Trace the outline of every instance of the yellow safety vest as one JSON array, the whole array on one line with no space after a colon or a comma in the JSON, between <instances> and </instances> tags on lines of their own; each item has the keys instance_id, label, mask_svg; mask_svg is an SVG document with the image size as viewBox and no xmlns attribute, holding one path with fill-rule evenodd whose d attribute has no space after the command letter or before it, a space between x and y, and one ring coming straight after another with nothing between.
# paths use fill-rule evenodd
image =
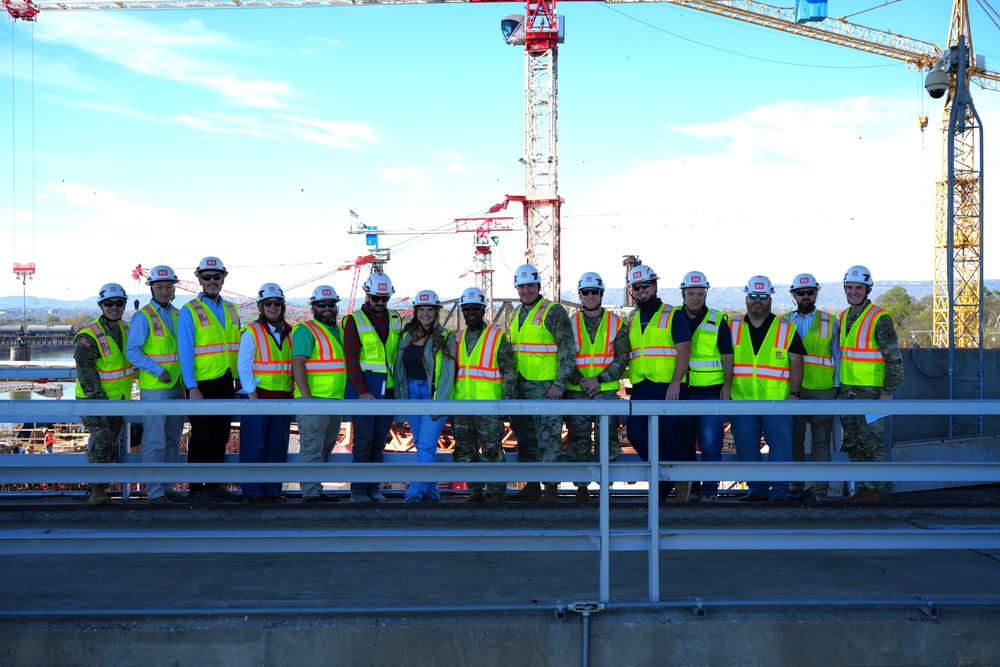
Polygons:
<instances>
[{"instance_id":1,"label":"yellow safety vest","mask_svg":"<svg viewBox=\"0 0 1000 667\"><path fill-rule=\"evenodd\" d=\"M443 366L442 362L444 354L444 350L439 350L435 352L435 360L434 381L432 387L432 399L451 399L454 395L454 384L452 387L452 394L449 396L439 396L439 392L440 382L443 370ZM447 329L442 336L446 344L449 337L455 333Z\"/></svg>"},{"instance_id":2,"label":"yellow safety vest","mask_svg":"<svg viewBox=\"0 0 1000 667\"><path fill-rule=\"evenodd\" d=\"M313 398L344 399L347 380L345 355L343 346L326 326L312 320L294 325L292 337L298 329L304 327L309 329L315 338L312 354L306 361L307 384ZM296 385L293 394L295 398L302 398L300 388Z\"/></svg>"},{"instance_id":3,"label":"yellow safety vest","mask_svg":"<svg viewBox=\"0 0 1000 667\"><path fill-rule=\"evenodd\" d=\"M722 359L722 355L718 347L718 332L726 319L726 315L717 310L709 309L705 317L692 334L692 346L689 366L688 385L694 387L702 387L724 384L725 376Z\"/></svg>"},{"instance_id":4,"label":"yellow safety vest","mask_svg":"<svg viewBox=\"0 0 1000 667\"><path fill-rule=\"evenodd\" d=\"M661 383L671 383L676 366L677 349L672 334L672 323L677 309L662 303L643 331L638 309L631 314L629 335L631 346L629 373L631 383L635 384L643 380Z\"/></svg>"},{"instance_id":5,"label":"yellow safety vest","mask_svg":"<svg viewBox=\"0 0 1000 667\"><path fill-rule=\"evenodd\" d=\"M392 370L392 364L396 357L399 340L401 336L402 324L400 315L394 311L387 311L389 316L389 335L384 345L376 330L363 310L358 310L346 317L353 318L358 331L361 348L360 366L362 371L387 374L386 389L394 388L394 380Z\"/></svg>"},{"instance_id":6,"label":"yellow safety vest","mask_svg":"<svg viewBox=\"0 0 1000 667\"><path fill-rule=\"evenodd\" d=\"M510 337L514 353L517 371L528 381L554 381L558 374L558 350L554 336L544 325L545 319L551 307L556 304L546 299L539 299L528 312L523 325L520 324L520 314L524 306L520 305L513 311L510 329Z\"/></svg>"},{"instance_id":7,"label":"yellow safety vest","mask_svg":"<svg viewBox=\"0 0 1000 667\"><path fill-rule=\"evenodd\" d=\"M593 343L586 329L583 312L577 312L571 320L571 325L577 345L576 366L584 379L596 377L614 362L614 342L622 321L619 315L606 310L601 314L601 322L596 332ZM620 386L620 379L600 383L600 391L618 390ZM568 383L566 389L580 391L580 385Z\"/></svg>"},{"instance_id":8,"label":"yellow safety vest","mask_svg":"<svg viewBox=\"0 0 1000 667\"><path fill-rule=\"evenodd\" d=\"M138 386L142 390L159 390L168 389L175 386L181 373L178 352L177 341L175 335L165 324L155 304L151 302L138 311L147 319L149 333L142 347L142 353L159 365L170 374L169 382L163 382L157 377L139 368ZM170 314L173 326L173 332L177 331L177 309L170 308Z\"/></svg>"},{"instance_id":9,"label":"yellow safety vest","mask_svg":"<svg viewBox=\"0 0 1000 667\"><path fill-rule=\"evenodd\" d=\"M120 348L97 319L79 331L77 337L84 335L89 336L95 340L101 352L101 357L94 362L104 393L112 400L130 399L133 380L133 367L127 360L123 352L127 342L128 324L120 321L118 326L122 327L122 344ZM87 399L87 397L77 379L75 394L77 399Z\"/></svg>"},{"instance_id":10,"label":"yellow safety vest","mask_svg":"<svg viewBox=\"0 0 1000 667\"><path fill-rule=\"evenodd\" d=\"M882 316L889 317L888 313L870 302L852 325L849 331L844 327L850 308L840 313L840 337L841 353L840 378L842 384L859 386L882 387L884 383L885 369L885 361L875 337L875 324Z\"/></svg>"},{"instance_id":11,"label":"yellow safety vest","mask_svg":"<svg viewBox=\"0 0 1000 667\"><path fill-rule=\"evenodd\" d=\"M267 326L257 321L244 326L244 331L249 331L254 337L256 349L254 361L252 367L253 374L258 380L258 387L269 391L292 392L294 383L292 375L291 352L291 342L290 337L286 337L279 348L272 334L266 330Z\"/></svg>"},{"instance_id":12,"label":"yellow safety vest","mask_svg":"<svg viewBox=\"0 0 1000 667\"><path fill-rule=\"evenodd\" d=\"M227 316L225 325L221 324L212 309L206 306L199 296L183 306L190 311L194 325L194 365L196 381L218 379L230 370L234 378L238 376L237 365L240 336L236 306L228 301L222 300Z\"/></svg>"},{"instance_id":13,"label":"yellow safety vest","mask_svg":"<svg viewBox=\"0 0 1000 667\"><path fill-rule=\"evenodd\" d=\"M834 387L833 330L833 319L829 313L817 310L810 326L803 337L803 342L807 352L804 357L803 388L818 390L830 389Z\"/></svg>"},{"instance_id":14,"label":"yellow safety vest","mask_svg":"<svg viewBox=\"0 0 1000 667\"><path fill-rule=\"evenodd\" d=\"M783 317L774 318L759 352L755 355L749 331L749 321L744 328L745 315L739 315L731 324L734 352L734 372L731 396L733 400L785 400L790 392L790 374L791 362L789 348L793 340L796 329L795 324Z\"/></svg>"},{"instance_id":15,"label":"yellow safety vest","mask_svg":"<svg viewBox=\"0 0 1000 667\"><path fill-rule=\"evenodd\" d=\"M453 394L454 400L500 400L503 396L502 373L499 367L499 349L505 333L499 328L494 326L487 326L480 336L470 353L466 352L465 338L467 331L460 333L457 343L458 351L457 377Z\"/></svg>"}]
</instances>

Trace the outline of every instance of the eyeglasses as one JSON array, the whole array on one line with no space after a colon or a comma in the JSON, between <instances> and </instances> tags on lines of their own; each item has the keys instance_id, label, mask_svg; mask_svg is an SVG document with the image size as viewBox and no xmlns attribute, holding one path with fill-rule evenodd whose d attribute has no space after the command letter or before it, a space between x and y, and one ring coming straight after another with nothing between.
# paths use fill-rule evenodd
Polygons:
<instances>
[{"instance_id":1,"label":"eyeglasses","mask_svg":"<svg viewBox=\"0 0 1000 667\"><path fill-rule=\"evenodd\" d=\"M816 289L805 289L803 290L799 290L795 292L796 295L801 296L816 296Z\"/></svg>"},{"instance_id":2,"label":"eyeglasses","mask_svg":"<svg viewBox=\"0 0 1000 667\"><path fill-rule=\"evenodd\" d=\"M579 294L582 296L596 296L601 294L602 290L595 288L584 288L579 290Z\"/></svg>"},{"instance_id":3,"label":"eyeglasses","mask_svg":"<svg viewBox=\"0 0 1000 667\"><path fill-rule=\"evenodd\" d=\"M461 305L461 309L463 312L467 312L479 310L484 310L484 306L480 305L470 304L465 305Z\"/></svg>"},{"instance_id":4,"label":"eyeglasses","mask_svg":"<svg viewBox=\"0 0 1000 667\"><path fill-rule=\"evenodd\" d=\"M220 281L224 278L222 274L208 274L202 273L200 276L201 279L205 281Z\"/></svg>"},{"instance_id":5,"label":"eyeglasses","mask_svg":"<svg viewBox=\"0 0 1000 667\"><path fill-rule=\"evenodd\" d=\"M647 289L653 286L654 282L643 282L641 283L633 284L630 288L634 291L638 291L643 289Z\"/></svg>"},{"instance_id":6,"label":"eyeglasses","mask_svg":"<svg viewBox=\"0 0 1000 667\"><path fill-rule=\"evenodd\" d=\"M102 307L117 308L124 308L126 304L125 300L116 299L112 300L106 300L101 303Z\"/></svg>"},{"instance_id":7,"label":"eyeglasses","mask_svg":"<svg viewBox=\"0 0 1000 667\"><path fill-rule=\"evenodd\" d=\"M282 306L284 302L278 299L270 299L268 300L264 300L258 303L263 306L266 307L278 307Z\"/></svg>"},{"instance_id":8,"label":"eyeglasses","mask_svg":"<svg viewBox=\"0 0 1000 667\"><path fill-rule=\"evenodd\" d=\"M338 307L338 302L323 301L321 302L315 302L313 305L314 307L322 309L334 309Z\"/></svg>"},{"instance_id":9,"label":"eyeglasses","mask_svg":"<svg viewBox=\"0 0 1000 667\"><path fill-rule=\"evenodd\" d=\"M749 294L747 299L754 300L767 300L771 298L770 295L764 294Z\"/></svg>"},{"instance_id":10,"label":"eyeglasses","mask_svg":"<svg viewBox=\"0 0 1000 667\"><path fill-rule=\"evenodd\" d=\"M383 296L375 295L369 295L369 299L370 299L372 303L387 303L389 299L388 295Z\"/></svg>"}]
</instances>

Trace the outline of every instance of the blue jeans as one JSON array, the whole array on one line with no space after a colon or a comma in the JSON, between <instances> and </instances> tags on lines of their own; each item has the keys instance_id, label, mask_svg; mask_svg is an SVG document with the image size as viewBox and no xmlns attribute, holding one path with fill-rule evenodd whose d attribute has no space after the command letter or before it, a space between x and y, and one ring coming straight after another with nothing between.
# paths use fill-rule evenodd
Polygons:
<instances>
[{"instance_id":1,"label":"blue jeans","mask_svg":"<svg viewBox=\"0 0 1000 667\"><path fill-rule=\"evenodd\" d=\"M446 420L445 416L440 416L432 420L430 415L412 415L407 417L411 432L417 449L416 462L423 463L432 463L436 461L439 438ZM408 487L405 498L416 498L422 500L430 499L439 500L438 482L411 482ZM430 383L425 380L407 380L408 400L431 400Z\"/></svg>"},{"instance_id":2,"label":"blue jeans","mask_svg":"<svg viewBox=\"0 0 1000 667\"><path fill-rule=\"evenodd\" d=\"M385 445L394 421L393 415L357 415L351 417L353 428L352 461L360 463L382 463ZM387 374L365 371L363 375L368 389L377 400L393 399L393 390L388 388L384 390ZM365 496L379 492L381 484L377 482L351 482L351 496ZM358 395L354 389L352 383L348 380L345 399L357 399Z\"/></svg>"},{"instance_id":3,"label":"blue jeans","mask_svg":"<svg viewBox=\"0 0 1000 667\"><path fill-rule=\"evenodd\" d=\"M689 417L692 423L691 433L696 439L702 462L721 462L724 436L724 418L720 415L701 415ZM719 400L720 392L720 385L701 387L688 387L688 393L690 400ZM718 481L703 481L700 488L703 496L715 496L718 492ZM692 490L697 490L697 483L693 483Z\"/></svg>"},{"instance_id":4,"label":"blue jeans","mask_svg":"<svg viewBox=\"0 0 1000 667\"><path fill-rule=\"evenodd\" d=\"M240 419L240 439L239 462L244 463L286 463L289 448L291 416L285 415L243 415ZM243 496L248 499L256 497L281 495L282 482L246 482L241 484Z\"/></svg>"},{"instance_id":5,"label":"blue jeans","mask_svg":"<svg viewBox=\"0 0 1000 667\"><path fill-rule=\"evenodd\" d=\"M688 417L679 416L659 416L658 420L659 440L657 444L659 461L696 461L693 439L689 437ZM629 416L627 420L627 436L629 442L643 461L649 461L649 429L647 416ZM669 383L658 383L643 379L632 386L631 400L664 401ZM672 482L660 481L658 487L659 498L664 499L668 495L673 486ZM681 399L687 399L686 388L681 386Z\"/></svg>"},{"instance_id":6,"label":"blue jeans","mask_svg":"<svg viewBox=\"0 0 1000 667\"><path fill-rule=\"evenodd\" d=\"M790 417L782 415L763 416L751 415L733 415L730 419L732 433L739 461L762 462L763 458L760 449L760 440L763 435L769 447L768 461L792 462L792 421ZM771 500L788 499L789 482L777 482L757 481L748 483L750 494Z\"/></svg>"}]
</instances>

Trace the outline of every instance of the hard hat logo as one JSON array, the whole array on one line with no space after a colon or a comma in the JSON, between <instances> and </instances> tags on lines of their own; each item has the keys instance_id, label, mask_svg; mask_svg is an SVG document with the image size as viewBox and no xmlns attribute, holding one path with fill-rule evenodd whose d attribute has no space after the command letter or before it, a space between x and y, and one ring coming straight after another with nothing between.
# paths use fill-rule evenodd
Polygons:
<instances>
[{"instance_id":1,"label":"hard hat logo","mask_svg":"<svg viewBox=\"0 0 1000 667\"><path fill-rule=\"evenodd\" d=\"M330 296L332 295L332 291L328 289L323 289L322 291L322 295L325 296Z\"/></svg>"},{"instance_id":2,"label":"hard hat logo","mask_svg":"<svg viewBox=\"0 0 1000 667\"><path fill-rule=\"evenodd\" d=\"M106 294L106 290L101 289L99 293L99 297L102 299L104 298Z\"/></svg>"},{"instance_id":3,"label":"hard hat logo","mask_svg":"<svg viewBox=\"0 0 1000 667\"><path fill-rule=\"evenodd\" d=\"M212 259L208 259L206 262L206 266L217 266L217 264L216 260Z\"/></svg>"},{"instance_id":4,"label":"hard hat logo","mask_svg":"<svg viewBox=\"0 0 1000 667\"><path fill-rule=\"evenodd\" d=\"M799 278L799 281L798 281L800 285L806 285L810 284L811 281L810 281L809 277L804 276Z\"/></svg>"},{"instance_id":5,"label":"hard hat logo","mask_svg":"<svg viewBox=\"0 0 1000 667\"><path fill-rule=\"evenodd\" d=\"M641 271L637 271L633 272L632 277L635 279L639 279L643 276Z\"/></svg>"},{"instance_id":6,"label":"hard hat logo","mask_svg":"<svg viewBox=\"0 0 1000 667\"><path fill-rule=\"evenodd\" d=\"M692 283L701 283L701 277L697 275L692 275L690 281Z\"/></svg>"},{"instance_id":7,"label":"hard hat logo","mask_svg":"<svg viewBox=\"0 0 1000 667\"><path fill-rule=\"evenodd\" d=\"M386 291L388 288L387 283L382 282L378 283L377 288L381 291Z\"/></svg>"},{"instance_id":8,"label":"hard hat logo","mask_svg":"<svg viewBox=\"0 0 1000 667\"><path fill-rule=\"evenodd\" d=\"M428 301L429 299L429 295L427 294L421 294L419 300L422 301Z\"/></svg>"},{"instance_id":9,"label":"hard hat logo","mask_svg":"<svg viewBox=\"0 0 1000 667\"><path fill-rule=\"evenodd\" d=\"M765 286L763 282L754 282L754 289L763 290L765 289Z\"/></svg>"},{"instance_id":10,"label":"hard hat logo","mask_svg":"<svg viewBox=\"0 0 1000 667\"><path fill-rule=\"evenodd\" d=\"M161 269L157 270L156 275L159 277L163 277L168 276L168 272L164 269Z\"/></svg>"}]
</instances>

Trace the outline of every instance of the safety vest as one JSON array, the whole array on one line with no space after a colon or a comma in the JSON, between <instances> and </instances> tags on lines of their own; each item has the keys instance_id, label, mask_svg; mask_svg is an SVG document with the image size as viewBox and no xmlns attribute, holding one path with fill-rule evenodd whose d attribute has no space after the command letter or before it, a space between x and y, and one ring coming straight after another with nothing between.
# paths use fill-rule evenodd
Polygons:
<instances>
[{"instance_id":1,"label":"safety vest","mask_svg":"<svg viewBox=\"0 0 1000 667\"><path fill-rule=\"evenodd\" d=\"M592 343L586 328L583 312L577 312L571 320L571 325L577 345L576 365L583 378L597 377L604 370L610 366L614 359L614 341L622 321L619 315L606 310L601 314L601 320ZM621 382L617 379L600 383L600 391L618 390ZM566 389L581 391L580 385L569 383Z\"/></svg>"},{"instance_id":2,"label":"safety vest","mask_svg":"<svg viewBox=\"0 0 1000 667\"><path fill-rule=\"evenodd\" d=\"M294 383L292 376L291 351L291 339L287 336L279 347L272 334L267 330L268 326L256 321L245 326L243 330L248 331L254 336L256 350L252 368L253 374L258 380L258 387L265 390L281 392L292 392Z\"/></svg>"},{"instance_id":3,"label":"safety vest","mask_svg":"<svg viewBox=\"0 0 1000 667\"><path fill-rule=\"evenodd\" d=\"M235 378L238 374L237 365L239 346L239 332L237 311L235 305L222 299L227 316L225 325L220 323L213 310L207 307L199 296L183 306L190 311L194 325L194 365L196 381L216 379L222 377L229 369Z\"/></svg>"},{"instance_id":4,"label":"safety vest","mask_svg":"<svg viewBox=\"0 0 1000 667\"><path fill-rule=\"evenodd\" d=\"M148 320L148 336L142 347L142 353L156 363L170 374L169 382L162 382L158 377L139 368L138 384L141 390L159 390L168 389L175 386L180 375L180 368L177 343L175 335L165 324L155 304L151 302L138 311ZM171 307L170 314L173 326L173 332L177 331L177 310Z\"/></svg>"},{"instance_id":5,"label":"safety vest","mask_svg":"<svg viewBox=\"0 0 1000 667\"><path fill-rule=\"evenodd\" d=\"M101 352L101 356L95 363L102 389L109 399L113 400L130 399L133 382L132 366L127 360L123 352L127 342L128 324L124 322L119 322L122 332L122 347L118 346L98 319L79 331L77 336L89 336L95 340ZM75 392L76 398L87 399L78 379Z\"/></svg>"},{"instance_id":6,"label":"safety vest","mask_svg":"<svg viewBox=\"0 0 1000 667\"><path fill-rule=\"evenodd\" d=\"M499 365L499 349L505 333L499 328L494 326L487 326L478 339L471 352L466 352L465 338L467 330L460 334L457 342L458 352L457 377L452 398L456 400L500 400L503 396L502 374Z\"/></svg>"},{"instance_id":7,"label":"safety vest","mask_svg":"<svg viewBox=\"0 0 1000 667\"><path fill-rule=\"evenodd\" d=\"M539 299L528 312L523 325L520 322L520 314L525 305L519 305L513 313L510 329L510 336L517 369L521 376L530 381L554 381L558 374L558 350L554 336L544 325L545 319L549 311L555 304L547 299Z\"/></svg>"},{"instance_id":8,"label":"safety vest","mask_svg":"<svg viewBox=\"0 0 1000 667\"><path fill-rule=\"evenodd\" d=\"M384 345L376 330L363 310L359 310L346 316L354 320L359 336L361 347L360 366L362 371L386 374L386 390L394 387L392 368L397 353L402 327L401 317L394 311L388 311L389 321L389 332L387 340Z\"/></svg>"},{"instance_id":9,"label":"safety vest","mask_svg":"<svg viewBox=\"0 0 1000 667\"><path fill-rule=\"evenodd\" d=\"M689 364L688 385L694 387L702 387L724 384L725 378L721 353L718 347L718 332L726 318L725 314L717 310L709 309L706 315L692 335L692 346Z\"/></svg>"},{"instance_id":10,"label":"safety vest","mask_svg":"<svg viewBox=\"0 0 1000 667\"><path fill-rule=\"evenodd\" d=\"M672 333L672 323L677 309L662 303L643 331L638 309L631 314L630 331L631 354L629 368L629 377L632 385L644 380L661 383L668 383L672 381L676 365L677 351Z\"/></svg>"},{"instance_id":11,"label":"safety vest","mask_svg":"<svg viewBox=\"0 0 1000 667\"><path fill-rule=\"evenodd\" d=\"M803 388L818 390L830 389L834 387L833 330L833 318L829 313L817 310L810 326L802 338L807 353L804 357Z\"/></svg>"},{"instance_id":12,"label":"safety vest","mask_svg":"<svg viewBox=\"0 0 1000 667\"><path fill-rule=\"evenodd\" d=\"M848 331L844 325L850 309L847 309L840 314L840 337L841 353L840 378L842 384L859 386L882 387L884 383L885 369L885 360L875 339L875 324L883 316L889 316L887 312L870 302L855 321Z\"/></svg>"},{"instance_id":13,"label":"safety vest","mask_svg":"<svg viewBox=\"0 0 1000 667\"><path fill-rule=\"evenodd\" d=\"M734 352L734 371L731 395L733 400L783 400L788 397L790 390L790 357L789 348L793 340L796 329L794 323L783 317L774 318L758 353L754 354L753 345L749 331L749 321L744 328L745 315L739 315L731 324Z\"/></svg>"},{"instance_id":14,"label":"safety vest","mask_svg":"<svg viewBox=\"0 0 1000 667\"><path fill-rule=\"evenodd\" d=\"M314 398L344 399L347 380L344 347L327 327L313 320L294 325L292 336L302 327L308 328L313 335L315 340L311 356L306 360L307 383L311 394ZM296 399L303 397L299 388L296 384L293 395Z\"/></svg>"}]
</instances>

